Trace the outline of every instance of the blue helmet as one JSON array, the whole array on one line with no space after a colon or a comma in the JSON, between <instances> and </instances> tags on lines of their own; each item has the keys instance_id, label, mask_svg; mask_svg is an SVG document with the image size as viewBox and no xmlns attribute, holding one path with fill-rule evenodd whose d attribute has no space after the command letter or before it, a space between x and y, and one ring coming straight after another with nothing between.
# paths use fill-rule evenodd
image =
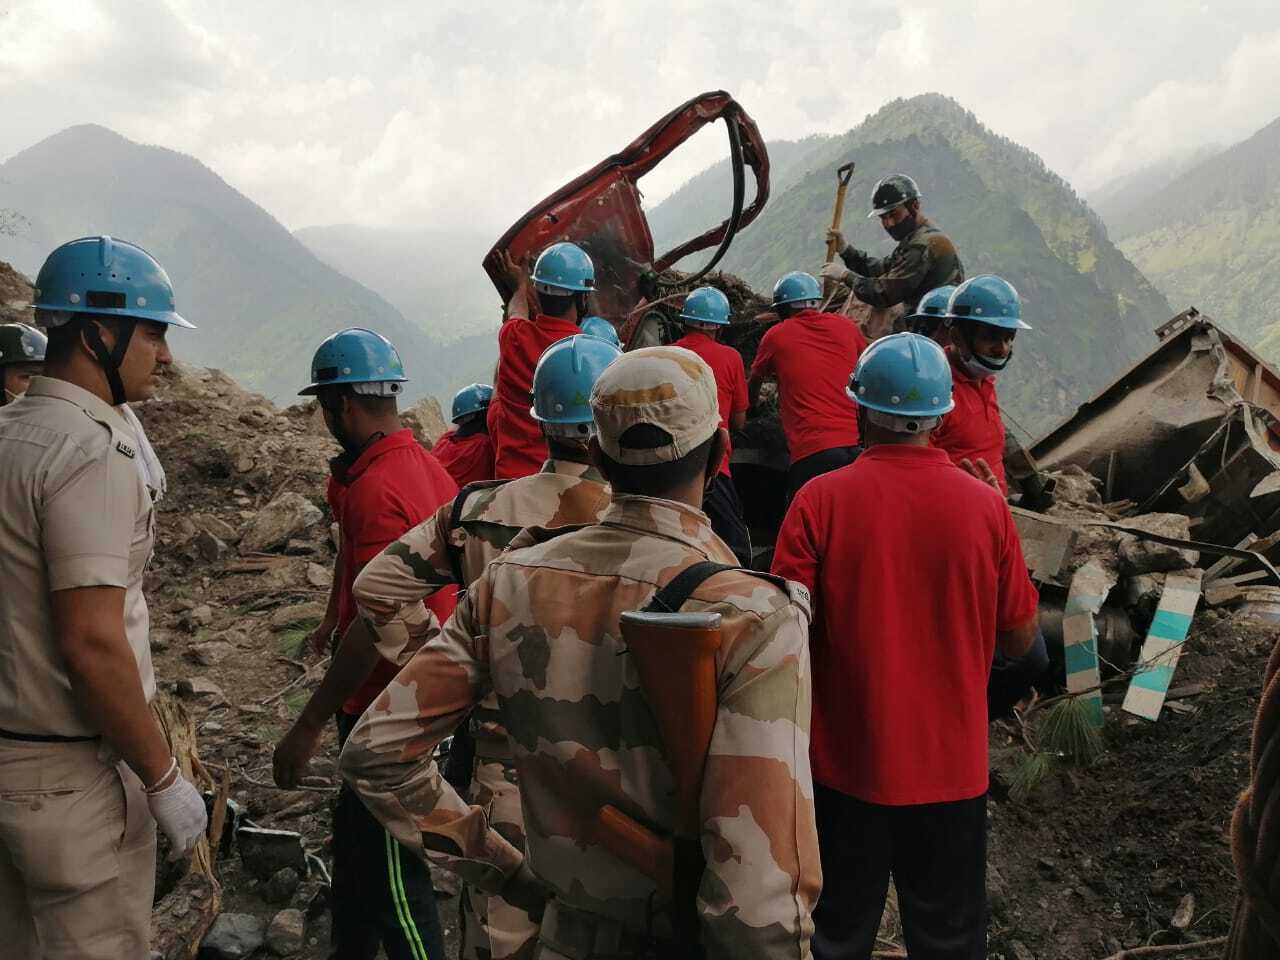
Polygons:
<instances>
[{"instance_id":1,"label":"blue helmet","mask_svg":"<svg viewBox=\"0 0 1280 960\"><path fill-rule=\"evenodd\" d=\"M622 354L621 350L601 339L586 335L575 335L556 342L544 351L534 372L532 385L533 403L530 413L550 435L583 438L591 433L592 416L590 394L597 378L610 363Z\"/></svg>"},{"instance_id":2,"label":"blue helmet","mask_svg":"<svg viewBox=\"0 0 1280 960\"><path fill-rule=\"evenodd\" d=\"M597 316L589 316L582 320L579 326L584 335L592 336L610 343L616 347L621 348L620 338L614 325L604 318Z\"/></svg>"},{"instance_id":3,"label":"blue helmet","mask_svg":"<svg viewBox=\"0 0 1280 960\"><path fill-rule=\"evenodd\" d=\"M14 322L0 324L0 368L23 363L42 363L45 359L48 339L43 332L25 323Z\"/></svg>"},{"instance_id":4,"label":"blue helmet","mask_svg":"<svg viewBox=\"0 0 1280 960\"><path fill-rule=\"evenodd\" d=\"M532 280L537 291L554 295L567 296L573 293L593 291L595 287L594 267L590 257L582 248L571 242L559 242L549 247L540 254L535 263Z\"/></svg>"},{"instance_id":5,"label":"blue helmet","mask_svg":"<svg viewBox=\"0 0 1280 960\"><path fill-rule=\"evenodd\" d=\"M774 306L796 303L819 303L822 298L821 288L815 277L803 271L794 271L786 274L777 281L773 289L772 302Z\"/></svg>"},{"instance_id":6,"label":"blue helmet","mask_svg":"<svg viewBox=\"0 0 1280 960\"><path fill-rule=\"evenodd\" d=\"M687 295L679 318L684 320L721 326L730 324L730 304L726 295L716 287L704 286L694 290Z\"/></svg>"},{"instance_id":7,"label":"blue helmet","mask_svg":"<svg viewBox=\"0 0 1280 960\"><path fill-rule=\"evenodd\" d=\"M1021 319L1021 305L1020 298L1015 288L1002 278L992 275L980 275L965 281L956 288L950 297L947 309L947 319L953 322L958 319L968 319L1006 329L1033 329Z\"/></svg>"},{"instance_id":8,"label":"blue helmet","mask_svg":"<svg viewBox=\"0 0 1280 960\"><path fill-rule=\"evenodd\" d=\"M869 410L902 418L935 418L953 410L951 366L941 347L929 338L914 333L898 333L875 341L862 354L850 380L847 393L855 402ZM913 433L918 428L905 425L901 428Z\"/></svg>"},{"instance_id":9,"label":"blue helmet","mask_svg":"<svg viewBox=\"0 0 1280 960\"><path fill-rule=\"evenodd\" d=\"M956 289L956 285L945 285L932 289L921 298L914 311L903 319L922 318L930 318L936 320L943 320L947 315L950 296Z\"/></svg>"},{"instance_id":10,"label":"blue helmet","mask_svg":"<svg viewBox=\"0 0 1280 960\"><path fill-rule=\"evenodd\" d=\"M61 245L48 256L38 274L33 295L37 323L46 327L62 326L81 314L116 316L156 322L194 329L195 325L176 313L173 285L161 265L143 249L129 242L104 235L77 239Z\"/></svg>"},{"instance_id":11,"label":"blue helmet","mask_svg":"<svg viewBox=\"0 0 1280 960\"><path fill-rule=\"evenodd\" d=\"M490 403L494 392L492 386L479 383L474 383L459 390L453 398L451 410L451 422L456 423L464 417L486 410Z\"/></svg>"},{"instance_id":12,"label":"blue helmet","mask_svg":"<svg viewBox=\"0 0 1280 960\"><path fill-rule=\"evenodd\" d=\"M311 366L311 383L298 392L300 396L315 395L323 386L377 384L380 389L360 390L356 392L387 396L399 394L403 389L402 384L407 381L401 360L393 345L383 336L364 328L350 328L334 334L324 340L316 350Z\"/></svg>"}]
</instances>

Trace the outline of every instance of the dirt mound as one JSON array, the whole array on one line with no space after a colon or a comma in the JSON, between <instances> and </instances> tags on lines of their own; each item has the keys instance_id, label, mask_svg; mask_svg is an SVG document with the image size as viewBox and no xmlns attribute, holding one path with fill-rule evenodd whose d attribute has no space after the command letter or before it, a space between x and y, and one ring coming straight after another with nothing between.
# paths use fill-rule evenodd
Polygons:
<instances>
[{"instance_id":1,"label":"dirt mound","mask_svg":"<svg viewBox=\"0 0 1280 960\"><path fill-rule=\"evenodd\" d=\"M32 286L24 276L16 271L10 264L0 261L0 322L32 322L33 312L31 308Z\"/></svg>"},{"instance_id":2,"label":"dirt mound","mask_svg":"<svg viewBox=\"0 0 1280 960\"><path fill-rule=\"evenodd\" d=\"M1019 804L1009 799L1007 784L1021 754L1019 732L1003 723L993 728L993 768L990 845L991 934L990 955L994 958L1060 960L1108 956L1123 948L1179 941L1179 935L1169 930L1173 914L1188 893L1195 901L1192 925L1185 939L1205 939L1227 932L1237 891L1229 844L1229 819L1235 800L1248 781L1249 740L1265 663L1280 633L1278 625L1250 618L1230 618L1212 610L1197 616L1177 668L1175 686L1194 694L1168 704L1157 724L1125 716L1114 702L1107 707L1106 750L1097 764L1088 768L1066 768Z\"/></svg>"}]
</instances>

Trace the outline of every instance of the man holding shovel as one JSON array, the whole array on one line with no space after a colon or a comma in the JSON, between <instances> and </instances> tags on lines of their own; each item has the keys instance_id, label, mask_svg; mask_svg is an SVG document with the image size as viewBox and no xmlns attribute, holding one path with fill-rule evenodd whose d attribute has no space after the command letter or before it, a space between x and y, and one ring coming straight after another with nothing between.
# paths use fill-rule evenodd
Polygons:
<instances>
[{"instance_id":1,"label":"man holding shovel","mask_svg":"<svg viewBox=\"0 0 1280 960\"><path fill-rule=\"evenodd\" d=\"M913 178L902 174L894 174L879 181L873 191L871 217L878 217L887 233L899 243L887 257L877 258L848 244L837 226L829 230L827 236L829 249L833 246L843 263L831 260L821 270L822 278L849 286L858 299L872 307L887 308L901 303L910 314L924 295L938 286L961 283L964 279L964 269L953 242L924 216L920 206L921 194Z\"/></svg>"}]
</instances>

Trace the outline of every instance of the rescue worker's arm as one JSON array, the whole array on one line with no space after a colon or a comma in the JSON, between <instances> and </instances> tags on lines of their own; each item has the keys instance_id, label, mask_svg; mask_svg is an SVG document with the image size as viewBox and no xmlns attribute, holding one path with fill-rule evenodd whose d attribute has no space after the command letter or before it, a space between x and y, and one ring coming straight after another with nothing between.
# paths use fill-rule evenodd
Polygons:
<instances>
[{"instance_id":1,"label":"rescue worker's arm","mask_svg":"<svg viewBox=\"0 0 1280 960\"><path fill-rule=\"evenodd\" d=\"M882 260L868 260L867 264L876 268L870 272L855 269L854 274L847 281L858 299L872 307L889 307L903 302L923 284L932 264L932 260L927 246L920 244L897 248L891 256Z\"/></svg>"},{"instance_id":2,"label":"rescue worker's arm","mask_svg":"<svg viewBox=\"0 0 1280 960\"><path fill-rule=\"evenodd\" d=\"M754 409L758 405L761 388L765 380L775 375L774 353L777 335L776 331L782 329L781 324L768 329L761 339L751 368L748 384L748 407Z\"/></svg>"},{"instance_id":3,"label":"rescue worker's arm","mask_svg":"<svg viewBox=\"0 0 1280 960\"><path fill-rule=\"evenodd\" d=\"M360 617L366 618L376 634L374 641L379 653L391 662L402 664L437 631L438 625L425 611L421 602L442 588L455 583L448 554L449 526L454 504L452 499L439 508L433 515L391 544L367 564L354 581L353 595Z\"/></svg>"},{"instance_id":4,"label":"rescue worker's arm","mask_svg":"<svg viewBox=\"0 0 1280 960\"><path fill-rule=\"evenodd\" d=\"M531 311L537 308L536 294L532 291L527 272L511 258L509 252L504 250L498 254L498 258L514 289L514 293L504 308L503 322L514 318L529 319L532 315Z\"/></svg>"},{"instance_id":5,"label":"rescue worker's arm","mask_svg":"<svg viewBox=\"0 0 1280 960\"><path fill-rule=\"evenodd\" d=\"M1038 630L1038 613L1020 627L1007 631L998 631L997 636L997 644L1000 651L1008 657L1017 658L1026 654L1031 648L1035 640Z\"/></svg>"},{"instance_id":6,"label":"rescue worker's arm","mask_svg":"<svg viewBox=\"0 0 1280 960\"><path fill-rule=\"evenodd\" d=\"M438 640L421 648L364 714L346 742L339 761L341 774L373 815L406 847L488 893L499 893L529 910L536 907L522 853L491 828L483 808L469 806L444 779L432 755L437 745L450 734L490 689L489 665L485 653L488 626L482 619L488 608L488 577L481 577L461 600Z\"/></svg>"},{"instance_id":7,"label":"rescue worker's arm","mask_svg":"<svg viewBox=\"0 0 1280 960\"><path fill-rule=\"evenodd\" d=\"M706 867L697 899L708 960L769 960L807 956L812 927L810 915L821 886L809 750L811 688L806 609L789 602L770 613L745 615L755 620L723 649L719 673L721 693L701 791L702 841ZM744 614L738 609L733 618L741 620Z\"/></svg>"},{"instance_id":8,"label":"rescue worker's arm","mask_svg":"<svg viewBox=\"0 0 1280 960\"><path fill-rule=\"evenodd\" d=\"M1028 574L1017 528L1007 507L1002 502L1003 546L998 573L997 621L997 646L1008 657L1021 657L1030 650L1038 632L1038 594Z\"/></svg>"},{"instance_id":9,"label":"rescue worker's arm","mask_svg":"<svg viewBox=\"0 0 1280 960\"><path fill-rule=\"evenodd\" d=\"M739 355L733 377L733 383L731 408L728 418L728 422L731 429L737 431L744 428L746 421L746 415L751 405L746 376L745 367Z\"/></svg>"},{"instance_id":10,"label":"rescue worker's arm","mask_svg":"<svg viewBox=\"0 0 1280 960\"><path fill-rule=\"evenodd\" d=\"M290 729L276 746L272 759L274 780L280 788L291 789L298 785L317 749L326 724L359 689L373 671L380 658L374 646L372 630L362 618L356 618L346 631L321 682Z\"/></svg>"},{"instance_id":11,"label":"rescue worker's arm","mask_svg":"<svg viewBox=\"0 0 1280 960\"><path fill-rule=\"evenodd\" d=\"M124 607L126 591L123 587L97 586L54 591L50 596L56 633L75 698L100 733L147 787L156 783L170 770L172 754L150 711L135 659L125 633Z\"/></svg>"},{"instance_id":12,"label":"rescue worker's arm","mask_svg":"<svg viewBox=\"0 0 1280 960\"><path fill-rule=\"evenodd\" d=\"M839 256L845 265L855 274L865 277L876 277L885 272L888 258L876 258L851 245L845 245L839 252Z\"/></svg>"}]
</instances>

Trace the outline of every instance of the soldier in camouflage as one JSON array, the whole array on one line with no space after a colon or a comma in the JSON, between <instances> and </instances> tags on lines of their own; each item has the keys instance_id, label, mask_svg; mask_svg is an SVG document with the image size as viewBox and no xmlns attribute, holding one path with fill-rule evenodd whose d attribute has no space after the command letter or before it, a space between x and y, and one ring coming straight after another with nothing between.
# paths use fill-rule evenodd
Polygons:
<instances>
[{"instance_id":1,"label":"soldier in camouflage","mask_svg":"<svg viewBox=\"0 0 1280 960\"><path fill-rule=\"evenodd\" d=\"M362 719L342 754L341 773L390 832L431 860L535 913L545 907L538 956L552 960L670 956L670 904L654 882L600 845L591 828L602 805L612 805L655 832L671 835L676 821L672 766L621 635L620 614L646 606L657 590L697 561L734 562L732 551L715 536L699 507L704 486L716 475L724 448L713 373L697 355L676 347L653 347L625 354L602 373L590 397L597 430L592 454L615 493L600 523L564 531L525 530L470 588L439 639L423 646ZM683 610L721 614L721 645L715 657L717 707L700 793L701 843L706 863L697 894L701 942L708 958L809 958L811 910L821 885L808 748L810 705L807 593L737 569L714 574L695 589ZM461 801L432 761L433 749L490 690L496 695L521 783L528 857L493 828L487 810Z\"/></svg>"},{"instance_id":2,"label":"soldier in camouflage","mask_svg":"<svg viewBox=\"0 0 1280 960\"><path fill-rule=\"evenodd\" d=\"M402 663L432 634L420 601L446 586L468 588L524 527L552 528L596 522L610 503L610 488L589 461L587 441L592 415L587 398L599 372L621 353L616 347L595 338L574 337L556 343L544 353L533 376L534 418L542 423L550 455L540 472L514 480L472 483L425 522L404 535L365 567L353 588L360 614L375 627L380 651ZM523 850L525 841L517 772L496 696L491 692L472 712L468 730L454 738L460 746L468 737L474 746L474 765L465 770L469 802L487 811L491 826L516 848ZM525 911L469 885L460 899L462 918L462 960L523 960L533 955L538 929Z\"/></svg>"},{"instance_id":3,"label":"soldier in camouflage","mask_svg":"<svg viewBox=\"0 0 1280 960\"><path fill-rule=\"evenodd\" d=\"M834 241L844 265L833 261L823 266L821 276L848 285L858 299L873 307L886 308L901 304L909 315L925 294L939 286L960 284L964 278L964 269L953 242L921 213L919 188L909 176L895 174L879 181L873 191L871 217L879 217L884 228L898 244L888 257L877 258L848 244L840 230L828 231L828 241Z\"/></svg>"}]
</instances>

